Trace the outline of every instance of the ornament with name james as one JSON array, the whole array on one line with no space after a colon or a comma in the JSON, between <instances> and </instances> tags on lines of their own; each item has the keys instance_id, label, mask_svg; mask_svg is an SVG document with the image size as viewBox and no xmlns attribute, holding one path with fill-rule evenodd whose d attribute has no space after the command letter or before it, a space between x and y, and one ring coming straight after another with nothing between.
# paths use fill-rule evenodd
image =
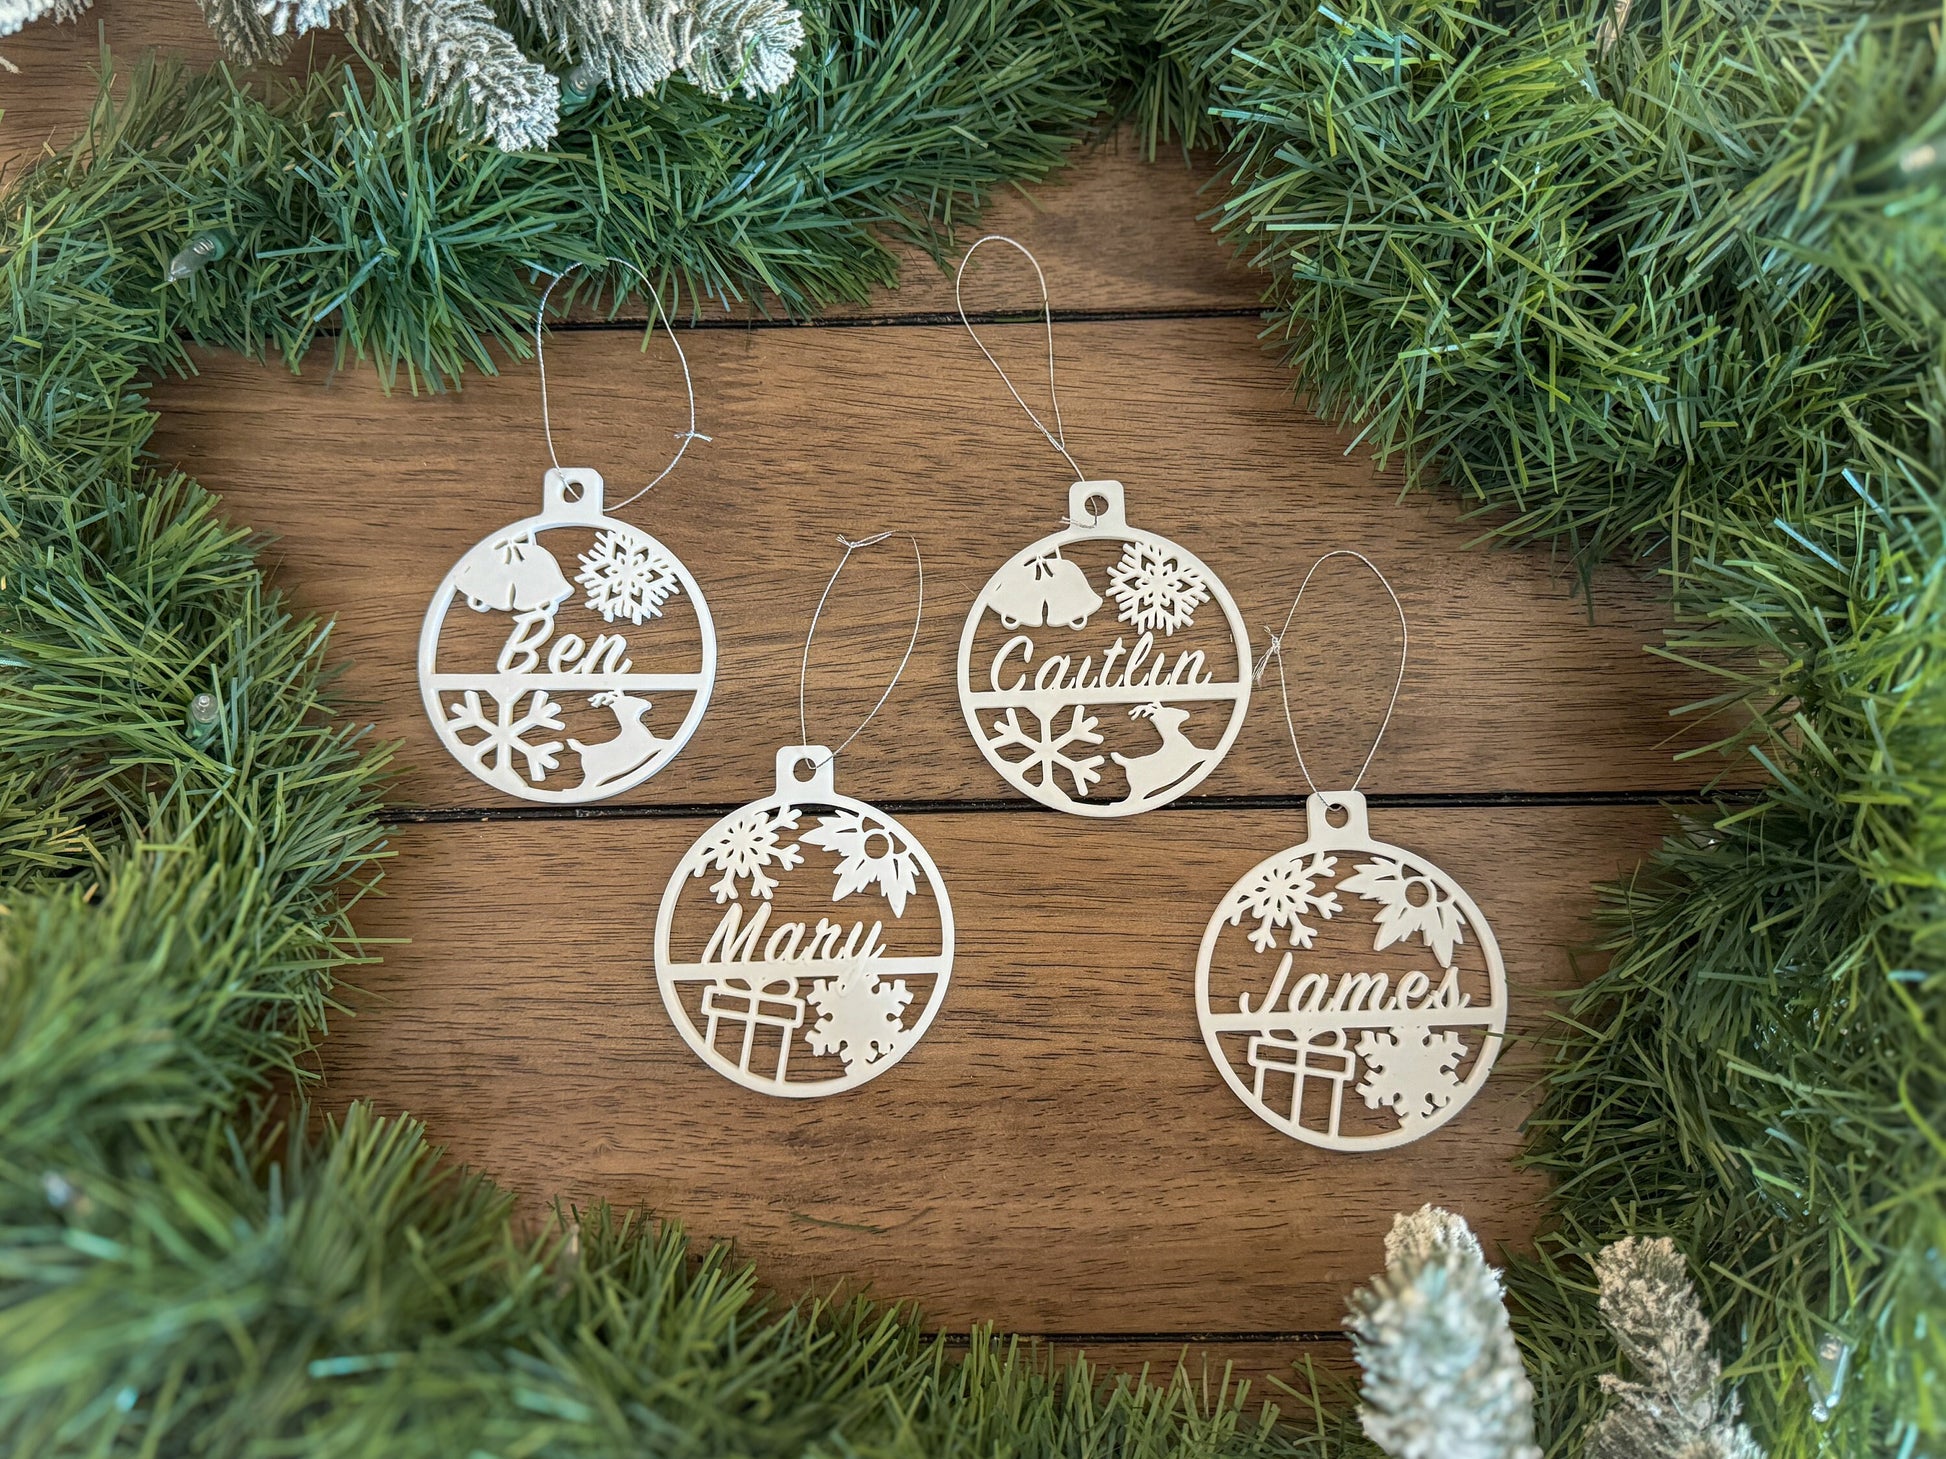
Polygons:
<instances>
[{"instance_id":1,"label":"ornament with name james","mask_svg":"<svg viewBox=\"0 0 1946 1459\"><path fill-rule=\"evenodd\" d=\"M1428 859L1370 838L1365 798L1356 792L1329 792L1308 798L1306 840L1261 862L1232 887L1209 922L1199 954L1196 979L1197 1012L1207 1047L1227 1085L1266 1123L1294 1138L1332 1150L1379 1150L1411 1142L1454 1118L1486 1082L1506 1026L1507 1000L1503 962L1491 929L1469 895Z\"/></svg>"}]
</instances>

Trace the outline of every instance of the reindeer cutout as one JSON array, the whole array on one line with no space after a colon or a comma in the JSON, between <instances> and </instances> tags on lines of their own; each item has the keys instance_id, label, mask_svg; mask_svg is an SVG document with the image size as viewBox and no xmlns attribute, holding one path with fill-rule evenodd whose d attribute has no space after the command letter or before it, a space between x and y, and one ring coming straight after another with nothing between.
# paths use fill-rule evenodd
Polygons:
<instances>
[{"instance_id":1,"label":"reindeer cutout","mask_svg":"<svg viewBox=\"0 0 1946 1459\"><path fill-rule=\"evenodd\" d=\"M1159 794L1202 767L1214 752L1197 746L1185 737L1181 728L1189 716L1189 710L1153 702L1135 706L1130 712L1130 718L1149 718L1161 735L1162 747L1148 755L1130 758L1111 751L1111 757L1125 772L1130 788L1123 804L1138 804Z\"/></svg>"},{"instance_id":2,"label":"reindeer cutout","mask_svg":"<svg viewBox=\"0 0 1946 1459\"><path fill-rule=\"evenodd\" d=\"M618 734L610 740L591 744L570 737L567 743L579 756L583 774L581 789L592 789L631 772L671 742L654 735L641 721L652 707L652 701L628 694L625 690L613 690L590 696L589 708L611 708L618 724Z\"/></svg>"}]
</instances>

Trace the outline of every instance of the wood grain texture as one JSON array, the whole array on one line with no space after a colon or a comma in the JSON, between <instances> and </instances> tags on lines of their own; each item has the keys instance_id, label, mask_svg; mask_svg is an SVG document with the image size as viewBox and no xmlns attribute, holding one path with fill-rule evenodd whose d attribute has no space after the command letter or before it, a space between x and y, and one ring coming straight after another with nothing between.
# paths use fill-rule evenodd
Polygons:
<instances>
[{"instance_id":1,"label":"wood grain texture","mask_svg":"<svg viewBox=\"0 0 1946 1459\"><path fill-rule=\"evenodd\" d=\"M1674 763L1669 707L1706 692L1697 678L1644 654L1666 622L1651 585L1604 573L1594 622L1542 555L1467 550L1480 528L1425 494L1407 498L1290 399L1282 370L1258 349L1249 321L1223 318L1064 325L1058 335L1068 437L1085 468L1126 481L1131 521L1191 546L1225 578L1260 649L1317 554L1340 544L1365 549L1398 585L1414 635L1407 684L1365 789L1409 794L1679 790L1699 784L1716 766ZM707 443L625 517L654 531L700 578L718 625L722 667L703 733L667 770L620 801L676 805L743 801L757 792L775 746L796 738L796 668L810 613L838 556L836 534L900 528L920 538L927 568L926 624L904 685L851 752L879 799L1015 796L972 747L954 689L959 628L981 584L1012 554L1060 525L1067 475L957 328L685 331ZM432 398L384 397L366 373L291 375L224 356L202 359L202 379L159 387L156 451L224 494L235 517L279 536L270 554L299 604L338 617L337 651L352 663L347 689L404 748L400 802L433 806L494 804L499 797L445 755L420 707L413 665L424 607L450 564L491 530L535 511L546 454L532 369ZM1343 559L1319 573L1290 640L1293 712L1319 783L1348 784L1378 727L1396 663L1399 635L1380 587ZM602 469L613 501L654 475L685 417L665 341L646 359L626 332L560 335L548 359L561 459ZM812 738L835 744L875 701L908 638L915 580L908 548L895 542L853 562L821 630L811 683ZM1197 793L1257 796L1301 790L1271 674L1233 751ZM1043 335L1026 325L986 327L1010 366L1029 369Z\"/></svg>"},{"instance_id":2,"label":"wood grain texture","mask_svg":"<svg viewBox=\"0 0 1946 1459\"><path fill-rule=\"evenodd\" d=\"M943 1013L925 1038L890 1072L841 1098L780 1102L742 1089L707 1069L681 1041L655 994L648 939L669 871L706 822L684 816L587 823L454 824L401 828L386 897L360 909L368 936L413 939L370 970L323 1052L327 1104L363 1097L425 1117L435 1137L536 1200L547 1192L644 1206L704 1237L729 1236L781 1292L861 1285L915 1301L949 1330L983 1320L1034 1333L1319 1331L1337 1326L1348 1289L1377 1269L1391 1214L1433 1199L1465 1213L1487 1243L1525 1243L1537 1221L1538 1178L1512 1169L1537 1053L1525 1040L1544 1025L1550 994L1572 981L1568 947L1586 938L1590 883L1622 874L1662 828L1654 810L1384 811L1373 832L1433 858L1469 888L1495 927L1507 959L1513 1042L1480 1095L1435 1136L1398 1150L1352 1157L1314 1150L1261 1125L1220 1083L1197 1030L1190 985L1198 941L1222 893L1262 856L1299 838L1294 813L1163 811L1106 829L1049 813L935 813L905 818L944 872L960 926L960 949Z\"/></svg>"}]
</instances>

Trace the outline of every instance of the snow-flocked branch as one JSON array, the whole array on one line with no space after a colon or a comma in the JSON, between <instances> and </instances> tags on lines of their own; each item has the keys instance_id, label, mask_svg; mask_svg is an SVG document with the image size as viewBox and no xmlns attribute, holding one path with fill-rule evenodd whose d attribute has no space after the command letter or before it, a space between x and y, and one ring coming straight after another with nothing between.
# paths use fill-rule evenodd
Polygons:
<instances>
[{"instance_id":1,"label":"snow-flocked branch","mask_svg":"<svg viewBox=\"0 0 1946 1459\"><path fill-rule=\"evenodd\" d=\"M1601 1314L1639 1383L1604 1374L1600 1383L1616 1402L1590 1429L1584 1459L1764 1459L1764 1452L1737 1418L1739 1405L1733 1393L1719 1393L1721 1369L1709 1348L1710 1326L1703 1316L1683 1258L1669 1239L1629 1238L1606 1247L1595 1260Z\"/></svg>"},{"instance_id":2,"label":"snow-flocked branch","mask_svg":"<svg viewBox=\"0 0 1946 1459\"><path fill-rule=\"evenodd\" d=\"M1392 1459L1541 1459L1533 1430L1533 1393L1508 1322L1499 1274L1485 1263L1479 1244L1461 1217L1429 1205L1410 1215L1397 1216L1386 1242L1386 1270L1353 1296L1349 1323L1364 1376L1360 1417L1366 1433Z\"/></svg>"},{"instance_id":3,"label":"snow-flocked branch","mask_svg":"<svg viewBox=\"0 0 1946 1459\"><path fill-rule=\"evenodd\" d=\"M804 37L803 16L785 0L514 0L542 38L543 56L527 56L484 0L199 0L205 19L230 58L247 66L281 60L297 35L337 25L390 53L434 105L475 134L510 152L543 147L556 135L564 87L549 65L562 67L577 97L604 85L628 98L648 95L678 73L715 98L775 93L791 80ZM73 20L90 0L0 0L0 36L40 19Z\"/></svg>"},{"instance_id":4,"label":"snow-flocked branch","mask_svg":"<svg viewBox=\"0 0 1946 1459\"><path fill-rule=\"evenodd\" d=\"M0 37L14 34L36 20L48 18L58 23L71 22L86 10L92 0L0 0ZM0 70L17 71L16 67L0 54Z\"/></svg>"}]
</instances>

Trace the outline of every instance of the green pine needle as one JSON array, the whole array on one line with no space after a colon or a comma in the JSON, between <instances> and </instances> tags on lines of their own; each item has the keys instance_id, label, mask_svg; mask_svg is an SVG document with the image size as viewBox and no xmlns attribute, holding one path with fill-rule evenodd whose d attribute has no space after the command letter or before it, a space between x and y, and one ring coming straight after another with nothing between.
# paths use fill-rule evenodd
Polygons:
<instances>
[{"instance_id":1,"label":"green pine needle","mask_svg":"<svg viewBox=\"0 0 1946 1459\"><path fill-rule=\"evenodd\" d=\"M1531 1131L1530 1158L1553 1177L1556 1226L1539 1260L1516 1271L1520 1329L1558 1453L1603 1404L1594 1381L1616 1361L1594 1309L1593 1253L1621 1235L1672 1233L1689 1256L1756 1431L1780 1459L1832 1452L1919 1455L1946 1436L1946 862L1946 172L1933 162L1946 120L1938 9L1913 4L1638 2L1616 45L1599 41L1611 7L1550 3L1508 11L1419 0L1157 2L1148 41L1174 76L1191 78L1229 152L1219 226L1268 277L1269 333L1310 401L1419 480L1461 494L1499 537L1553 543L1583 572L1616 555L1660 570L1684 620L1663 652L1721 675L1722 750L1749 760L1770 783L1761 803L1698 820L1611 900L1610 970L1570 1003L1563 1049ZM1848 1379L1834 1399L1820 1348L1848 1349ZM1188 126L1173 100L1150 111L1157 135Z\"/></svg>"}]
</instances>

